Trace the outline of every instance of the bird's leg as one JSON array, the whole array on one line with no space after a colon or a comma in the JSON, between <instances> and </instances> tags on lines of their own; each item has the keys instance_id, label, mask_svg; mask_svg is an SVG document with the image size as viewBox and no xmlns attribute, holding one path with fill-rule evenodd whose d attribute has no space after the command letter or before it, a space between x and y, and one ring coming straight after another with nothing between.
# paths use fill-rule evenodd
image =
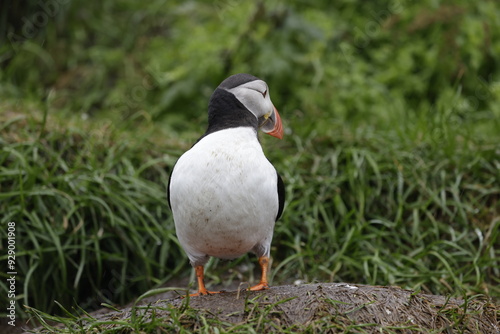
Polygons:
<instances>
[{"instance_id":1,"label":"bird's leg","mask_svg":"<svg viewBox=\"0 0 500 334\"><path fill-rule=\"evenodd\" d=\"M267 277L267 273L269 265L269 257L267 256L263 256L259 257L259 264L261 268L261 279L259 284L249 288L249 290L254 291L264 290L269 288Z\"/></svg>"},{"instance_id":2,"label":"bird's leg","mask_svg":"<svg viewBox=\"0 0 500 334\"><path fill-rule=\"evenodd\" d=\"M204 283L204 267L200 265L201 266L196 266L195 269L197 279L198 287L198 293L196 294L192 294L191 296L203 295L207 295L208 293Z\"/></svg>"},{"instance_id":3,"label":"bird's leg","mask_svg":"<svg viewBox=\"0 0 500 334\"><path fill-rule=\"evenodd\" d=\"M204 281L204 267L201 265L195 267L196 276L197 278L198 288L198 292L194 294L190 294L190 297L193 297L202 295L206 295L210 294L219 293L219 292L208 291L205 286Z\"/></svg>"}]
</instances>

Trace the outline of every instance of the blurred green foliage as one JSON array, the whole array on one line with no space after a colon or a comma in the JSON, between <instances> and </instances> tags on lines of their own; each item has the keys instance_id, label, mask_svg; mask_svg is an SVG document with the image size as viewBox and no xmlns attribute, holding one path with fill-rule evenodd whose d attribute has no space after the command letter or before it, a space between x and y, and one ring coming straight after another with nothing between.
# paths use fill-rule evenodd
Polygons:
<instances>
[{"instance_id":1,"label":"blurred green foliage","mask_svg":"<svg viewBox=\"0 0 500 334\"><path fill-rule=\"evenodd\" d=\"M30 238L18 238L18 254L24 303L52 312L54 299L66 304L81 300L89 287L97 299L122 302L190 267L176 244L164 193L169 171L176 159L204 130L207 102L214 88L228 75L244 71L265 79L287 128L287 137L279 144L262 137L268 155L286 180L288 196L286 213L277 227L273 253L277 263L276 280L282 283L296 278L342 280L373 284L396 284L437 293L486 293L498 298L499 255L500 177L500 15L497 1L345 1L307 3L302 1L152 1L144 3L128 0L95 2L54 0L17 2L12 0L0 4L0 53L1 169L0 180L2 221L17 220L20 233ZM108 288L111 279L118 279L120 288ZM101 294L113 289L111 296Z\"/></svg>"},{"instance_id":2,"label":"blurred green foliage","mask_svg":"<svg viewBox=\"0 0 500 334\"><path fill-rule=\"evenodd\" d=\"M360 118L372 121L394 119L394 113L409 114L426 112L433 106L449 102L450 94L457 118L490 119L497 115L499 98L497 57L499 52L500 27L497 2L493 1L470 2L464 1L429 1L417 3L405 1L359 3L355 1L343 1L312 7L301 2L175 1L155 1L139 5L124 0L91 4L81 1L50 0L44 7L34 4L26 7L26 14L22 18L15 0L2 4L18 16L7 16L10 24L4 30L2 53L2 95L43 99L51 92L50 107L80 113L115 112L127 117L142 110L154 118L169 117L198 118L214 86L230 74L238 72L251 72L266 79L272 87L276 104L282 108L306 110L310 117L332 115L337 118Z\"/></svg>"}]
</instances>

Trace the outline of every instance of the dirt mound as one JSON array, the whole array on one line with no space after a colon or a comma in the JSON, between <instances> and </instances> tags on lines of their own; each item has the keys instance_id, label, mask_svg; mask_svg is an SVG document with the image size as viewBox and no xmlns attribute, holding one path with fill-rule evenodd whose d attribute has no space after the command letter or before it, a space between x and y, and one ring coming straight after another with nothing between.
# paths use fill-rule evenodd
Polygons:
<instances>
[{"instance_id":1,"label":"dirt mound","mask_svg":"<svg viewBox=\"0 0 500 334\"><path fill-rule=\"evenodd\" d=\"M263 292L239 292L234 292L194 298L190 299L189 306L194 309L210 311L222 320L233 323L245 321L249 312L246 302L258 296L258 308L273 307L268 313L278 323L285 326L300 325L307 326L317 322L328 322L338 329L347 328L364 324L364 331L380 333L380 328L388 328L399 329L398 333L409 333L418 329L451 329L474 333L500 333L498 307L485 301L475 300L467 303L463 300L446 298L442 296L419 294L396 287L371 286L334 283L330 284L311 284L295 286L279 286ZM171 302L173 307L180 307L183 302L178 299Z\"/></svg>"},{"instance_id":2,"label":"dirt mound","mask_svg":"<svg viewBox=\"0 0 500 334\"><path fill-rule=\"evenodd\" d=\"M477 333L496 334L500 333L500 307L485 299L476 298L467 300L417 293L397 287L372 286L338 283L311 284L276 286L264 291L252 292L244 290L183 299L179 295L172 297L172 293L146 298L141 305L116 311L102 310L91 315L93 320L88 323L89 327L100 331L113 328L118 329L122 323L140 321L144 323L155 321L165 330L173 324L186 330L198 331L209 326L229 328L238 328L244 325L249 325L258 333L277 332L286 328L297 332L326 333L427 333L431 331L435 333Z\"/></svg>"}]
</instances>

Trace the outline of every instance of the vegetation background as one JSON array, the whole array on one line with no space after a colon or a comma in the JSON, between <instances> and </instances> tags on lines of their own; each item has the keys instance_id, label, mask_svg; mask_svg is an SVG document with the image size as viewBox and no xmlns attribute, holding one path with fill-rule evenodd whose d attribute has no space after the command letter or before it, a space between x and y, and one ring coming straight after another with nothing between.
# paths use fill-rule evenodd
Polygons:
<instances>
[{"instance_id":1,"label":"vegetation background","mask_svg":"<svg viewBox=\"0 0 500 334\"><path fill-rule=\"evenodd\" d=\"M50 313L61 313L59 305L92 311L104 303L120 305L152 288L191 274L190 264L178 244L166 198L167 177L175 161L205 131L207 102L213 90L226 76L245 71L265 79L287 130L283 141L261 137L266 154L285 179L287 197L285 213L276 226L272 250L273 262L271 277L273 285L302 282L345 282L379 285L396 285L414 290L459 297L483 295L500 301L500 6L497 1L434 0L416 1L276 1L101 1L63 0L21 1L7 0L0 4L0 135L1 291L7 291L6 256L7 222L16 221L16 289L19 317L25 316L22 304ZM230 263L213 260L208 271L209 284L253 279L254 256L250 255ZM7 305L6 294L1 294L0 305Z\"/></svg>"}]
</instances>

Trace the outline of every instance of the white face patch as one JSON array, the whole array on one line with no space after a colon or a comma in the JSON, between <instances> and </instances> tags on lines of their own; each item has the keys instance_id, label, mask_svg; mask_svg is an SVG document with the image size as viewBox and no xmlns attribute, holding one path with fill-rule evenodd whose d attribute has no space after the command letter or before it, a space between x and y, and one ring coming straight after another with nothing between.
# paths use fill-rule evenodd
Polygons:
<instances>
[{"instance_id":1,"label":"white face patch","mask_svg":"<svg viewBox=\"0 0 500 334\"><path fill-rule=\"evenodd\" d=\"M269 90L267 85L264 81L260 80L256 80L243 84L234 88L228 89L228 91L235 95L236 98L250 111L258 118L262 117L265 115L270 115L274 112L274 107L272 102L270 98Z\"/></svg>"}]
</instances>

